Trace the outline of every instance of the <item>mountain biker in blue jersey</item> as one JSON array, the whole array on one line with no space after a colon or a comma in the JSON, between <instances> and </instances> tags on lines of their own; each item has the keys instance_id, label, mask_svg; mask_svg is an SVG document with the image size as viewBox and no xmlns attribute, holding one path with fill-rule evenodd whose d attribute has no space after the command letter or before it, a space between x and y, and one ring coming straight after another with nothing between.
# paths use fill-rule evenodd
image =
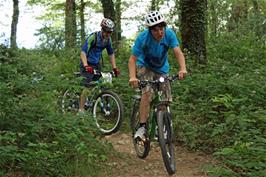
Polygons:
<instances>
[{"instance_id":1,"label":"mountain biker in blue jersey","mask_svg":"<svg viewBox=\"0 0 266 177\"><path fill-rule=\"evenodd\" d=\"M172 29L166 27L167 25L165 20L163 16L160 12L156 11L152 11L147 15L146 19L146 23L147 29L146 29L138 35L132 48L132 53L129 59L128 65L129 71L129 84L135 89L138 85L138 80L152 80L157 79L161 76L166 76L169 72L169 65L167 52L170 47L173 51L179 65L179 71L178 73L179 79L183 79L187 73L184 55L183 54L179 46L179 42L176 35ZM133 138L138 138L145 139L146 129L146 123L148 116L150 108L150 104L152 100L154 90L148 85L142 89L142 93L140 105L140 119L139 121L140 125ZM167 82L159 88L163 91L163 97L165 101L172 101L170 84L171 83Z\"/></svg>"},{"instance_id":2,"label":"mountain biker in blue jersey","mask_svg":"<svg viewBox=\"0 0 266 177\"><path fill-rule=\"evenodd\" d=\"M86 40L82 48L80 56L80 70L81 76L85 77L84 78L82 82L83 86L88 86L91 81L94 80L99 80L98 76L94 75L94 69L100 71L101 71L101 67L100 62L101 55L104 49L106 49L109 56L109 60L114 72L114 73L117 78L120 73L119 69L116 66L114 51L112 47L111 35L114 30L114 22L108 18L104 18L101 23L101 31L98 31L90 34L89 36ZM81 95L80 102L79 111L84 111L85 100L85 96L83 92Z\"/></svg>"}]
</instances>

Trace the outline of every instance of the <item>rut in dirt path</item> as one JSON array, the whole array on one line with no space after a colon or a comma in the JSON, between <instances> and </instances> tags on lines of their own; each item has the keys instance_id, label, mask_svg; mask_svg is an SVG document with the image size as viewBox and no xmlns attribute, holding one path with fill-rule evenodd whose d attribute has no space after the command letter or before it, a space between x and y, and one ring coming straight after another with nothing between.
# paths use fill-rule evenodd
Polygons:
<instances>
[{"instance_id":1,"label":"rut in dirt path","mask_svg":"<svg viewBox=\"0 0 266 177\"><path fill-rule=\"evenodd\" d=\"M113 135L104 137L107 141L111 142L115 150L122 153L122 158L117 158L111 159L108 163L112 170L110 174L103 174L103 176L122 177L167 177L169 176L164 166L163 160L162 158L160 149L157 142L152 142L151 146L151 150L149 154L145 159L141 159L136 156L133 145L131 135L132 134L118 133ZM205 155L198 153L193 153L188 151L180 146L175 147L176 170L176 174L170 176L173 177L209 177L203 170L204 166L212 163L211 158Z\"/></svg>"}]
</instances>

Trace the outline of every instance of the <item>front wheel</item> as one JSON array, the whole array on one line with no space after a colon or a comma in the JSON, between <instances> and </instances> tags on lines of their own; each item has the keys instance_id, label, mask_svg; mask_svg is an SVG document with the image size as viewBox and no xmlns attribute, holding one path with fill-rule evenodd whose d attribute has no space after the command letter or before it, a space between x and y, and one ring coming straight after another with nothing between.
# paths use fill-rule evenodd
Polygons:
<instances>
[{"instance_id":1,"label":"front wheel","mask_svg":"<svg viewBox=\"0 0 266 177\"><path fill-rule=\"evenodd\" d=\"M175 158L174 151L174 134L172 125L171 114L168 112L164 110L159 110L157 113L158 130L159 142L164 163L167 170L168 174L174 174L176 170Z\"/></svg>"},{"instance_id":2,"label":"front wheel","mask_svg":"<svg viewBox=\"0 0 266 177\"><path fill-rule=\"evenodd\" d=\"M117 132L121 126L123 120L124 114L124 110L123 105L121 100L117 94L111 91L105 90L107 91L103 91L100 95L98 95L93 106L93 117L99 130L105 135L109 135Z\"/></svg>"},{"instance_id":3,"label":"front wheel","mask_svg":"<svg viewBox=\"0 0 266 177\"><path fill-rule=\"evenodd\" d=\"M149 153L150 149L150 141L148 137L147 137L145 141L137 138L138 139L134 139L134 136L136 132L139 127L139 104L140 98L135 98L133 108L131 114L130 121L130 125L132 132L132 136L134 148L136 153L139 158L143 159L147 157ZM146 123L148 124L148 122ZM148 125L146 126L148 127Z\"/></svg>"}]
</instances>

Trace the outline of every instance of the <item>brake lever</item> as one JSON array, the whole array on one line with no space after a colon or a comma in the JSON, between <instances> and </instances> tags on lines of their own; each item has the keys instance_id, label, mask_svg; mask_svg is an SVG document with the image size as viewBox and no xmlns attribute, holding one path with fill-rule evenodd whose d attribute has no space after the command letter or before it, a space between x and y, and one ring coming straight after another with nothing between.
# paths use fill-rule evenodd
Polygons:
<instances>
[{"instance_id":1,"label":"brake lever","mask_svg":"<svg viewBox=\"0 0 266 177\"><path fill-rule=\"evenodd\" d=\"M144 88L147 84L149 82L145 81L139 81L139 86L140 88Z\"/></svg>"},{"instance_id":2,"label":"brake lever","mask_svg":"<svg viewBox=\"0 0 266 177\"><path fill-rule=\"evenodd\" d=\"M177 79L179 80L179 76L177 75L172 75L171 77L170 75L169 81L171 82Z\"/></svg>"},{"instance_id":3,"label":"brake lever","mask_svg":"<svg viewBox=\"0 0 266 177\"><path fill-rule=\"evenodd\" d=\"M114 71L112 71L108 72L113 76L111 77L115 77L115 75Z\"/></svg>"},{"instance_id":4,"label":"brake lever","mask_svg":"<svg viewBox=\"0 0 266 177\"><path fill-rule=\"evenodd\" d=\"M93 72L94 75L102 76L101 72L98 70L94 69Z\"/></svg>"}]
</instances>

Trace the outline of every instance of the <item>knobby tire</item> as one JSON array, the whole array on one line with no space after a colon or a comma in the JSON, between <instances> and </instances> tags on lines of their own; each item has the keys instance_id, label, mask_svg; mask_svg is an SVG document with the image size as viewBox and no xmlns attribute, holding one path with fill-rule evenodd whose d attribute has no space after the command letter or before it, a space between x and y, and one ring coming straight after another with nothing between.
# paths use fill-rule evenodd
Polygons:
<instances>
[{"instance_id":1,"label":"knobby tire","mask_svg":"<svg viewBox=\"0 0 266 177\"><path fill-rule=\"evenodd\" d=\"M130 125L132 132L132 136L134 147L136 153L139 158L143 159L147 157L150 151L150 141L148 137L146 139L146 141L145 141L138 139L134 139L134 135L139 127L139 100L135 100L134 103L133 108L131 114ZM146 126L149 127L148 125ZM148 122L146 123L148 124Z\"/></svg>"},{"instance_id":2,"label":"knobby tire","mask_svg":"<svg viewBox=\"0 0 266 177\"><path fill-rule=\"evenodd\" d=\"M96 125L103 135L109 135L117 132L120 128L122 124L124 117L124 108L121 100L119 96L114 92L109 90L104 90L100 95L99 94L95 100L92 111L93 117L95 119Z\"/></svg>"},{"instance_id":3,"label":"knobby tire","mask_svg":"<svg viewBox=\"0 0 266 177\"><path fill-rule=\"evenodd\" d=\"M174 150L174 136L170 113L169 113L164 110L159 110L157 113L158 133L159 144L160 146L163 159L165 166L169 175L171 175L175 173L176 169L175 159Z\"/></svg>"}]
</instances>

